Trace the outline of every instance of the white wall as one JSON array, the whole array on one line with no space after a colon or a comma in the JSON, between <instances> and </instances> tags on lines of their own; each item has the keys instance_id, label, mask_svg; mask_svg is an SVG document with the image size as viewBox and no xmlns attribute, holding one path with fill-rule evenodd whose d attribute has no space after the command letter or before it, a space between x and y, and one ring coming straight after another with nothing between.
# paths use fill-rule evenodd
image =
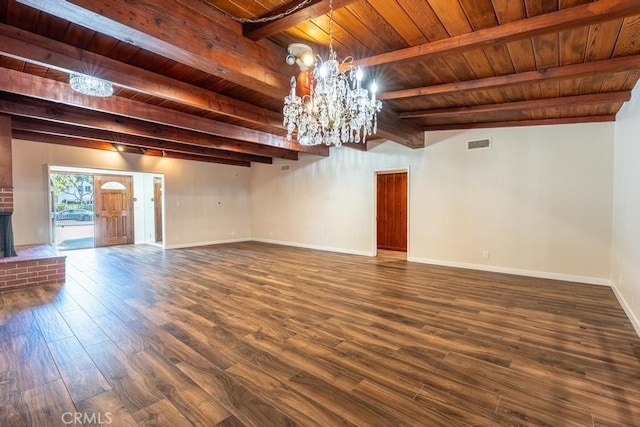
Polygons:
<instances>
[{"instance_id":1,"label":"white wall","mask_svg":"<svg viewBox=\"0 0 640 427\"><path fill-rule=\"evenodd\" d=\"M479 268L484 265L502 267L515 272L545 276L592 282L607 283L610 276L610 260L613 154L613 123L488 129L459 132L434 132L428 136L437 143L426 149L415 178L419 186L410 194L414 200L411 255L446 264L464 263ZM492 149L466 151L466 140L492 137ZM481 256L485 250L490 252L490 260L484 260Z\"/></svg>"},{"instance_id":2,"label":"white wall","mask_svg":"<svg viewBox=\"0 0 640 427\"><path fill-rule=\"evenodd\" d=\"M364 254L375 253L374 218L374 171L409 167L410 204L409 215L409 256L411 260L601 283L608 283L610 276L610 259L613 159L613 123L593 124L435 132L428 134L428 142L434 144L424 149L412 150L390 143L383 144L365 153L347 148L331 149L331 157L304 156L286 172L280 171L280 164L253 166L251 182L253 238L257 239ZM490 136L493 141L491 150L466 151L466 140ZM481 253L490 251L490 259L484 260Z\"/></svg>"},{"instance_id":3,"label":"white wall","mask_svg":"<svg viewBox=\"0 0 640 427\"><path fill-rule=\"evenodd\" d=\"M254 239L359 254L372 255L374 250L374 225L373 218L374 170L398 169L416 165L419 158L412 150L395 144L385 143L366 153L350 148L332 148L329 158L302 154L297 162L276 161L273 165L256 165L252 167L251 191L252 197L252 230ZM281 171L282 164L290 165L290 171Z\"/></svg>"},{"instance_id":4,"label":"white wall","mask_svg":"<svg viewBox=\"0 0 640 427\"><path fill-rule=\"evenodd\" d=\"M66 166L165 174L165 240L167 247L187 246L231 240L245 240L251 238L250 202L249 190L250 168L205 163L124 153L103 151L17 140L12 143L15 214L12 218L16 245L47 243L49 234L48 205L48 186L47 165ZM42 229L43 233L39 234L37 229Z\"/></svg>"},{"instance_id":5,"label":"white wall","mask_svg":"<svg viewBox=\"0 0 640 427\"><path fill-rule=\"evenodd\" d=\"M612 280L619 298L628 315L634 324L636 330L640 335L640 179L640 89L637 85L632 95L631 101L625 104L617 116L615 130L614 194L613 213L612 268Z\"/></svg>"}]
</instances>

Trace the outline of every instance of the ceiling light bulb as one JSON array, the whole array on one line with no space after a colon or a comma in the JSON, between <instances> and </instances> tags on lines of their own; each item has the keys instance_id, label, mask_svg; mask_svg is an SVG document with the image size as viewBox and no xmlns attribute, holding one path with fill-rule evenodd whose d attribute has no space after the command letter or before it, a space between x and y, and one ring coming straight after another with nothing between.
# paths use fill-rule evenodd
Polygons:
<instances>
[{"instance_id":1,"label":"ceiling light bulb","mask_svg":"<svg viewBox=\"0 0 640 427\"><path fill-rule=\"evenodd\" d=\"M363 77L363 72L361 68L357 68L355 77L357 81L361 81Z\"/></svg>"},{"instance_id":2,"label":"ceiling light bulb","mask_svg":"<svg viewBox=\"0 0 640 427\"><path fill-rule=\"evenodd\" d=\"M371 84L370 89L371 93L373 94L377 93L378 88L376 83L374 79Z\"/></svg>"},{"instance_id":3,"label":"ceiling light bulb","mask_svg":"<svg viewBox=\"0 0 640 427\"><path fill-rule=\"evenodd\" d=\"M313 65L314 63L314 58L312 54L311 53L307 53L302 57L302 61L305 66L309 67Z\"/></svg>"}]
</instances>

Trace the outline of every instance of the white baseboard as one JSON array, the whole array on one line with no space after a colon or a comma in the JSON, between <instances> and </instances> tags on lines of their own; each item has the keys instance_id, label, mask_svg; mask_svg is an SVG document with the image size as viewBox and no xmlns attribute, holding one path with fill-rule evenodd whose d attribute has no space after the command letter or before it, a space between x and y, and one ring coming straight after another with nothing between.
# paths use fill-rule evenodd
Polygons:
<instances>
[{"instance_id":1,"label":"white baseboard","mask_svg":"<svg viewBox=\"0 0 640 427\"><path fill-rule=\"evenodd\" d=\"M156 240L136 239L134 243L136 245L147 244L151 245L153 244L157 244Z\"/></svg>"},{"instance_id":2,"label":"white baseboard","mask_svg":"<svg viewBox=\"0 0 640 427\"><path fill-rule=\"evenodd\" d=\"M640 338L640 322L633 311L631 309L629 305L624 297L619 291L614 281L611 286L617 299L625 312L637 334Z\"/></svg>"},{"instance_id":3,"label":"white baseboard","mask_svg":"<svg viewBox=\"0 0 640 427\"><path fill-rule=\"evenodd\" d=\"M460 268L477 270L517 275L540 278L550 279L573 282L597 285L606 286L611 286L611 280L609 279L565 274L531 270L518 269L496 266L448 261L414 257L408 257L408 261L443 266Z\"/></svg>"},{"instance_id":4,"label":"white baseboard","mask_svg":"<svg viewBox=\"0 0 640 427\"><path fill-rule=\"evenodd\" d=\"M161 242L150 241L146 241L141 243L142 244L159 247L160 248L164 248L164 244ZM136 244L138 244L137 242Z\"/></svg>"},{"instance_id":5,"label":"white baseboard","mask_svg":"<svg viewBox=\"0 0 640 427\"><path fill-rule=\"evenodd\" d=\"M361 251L341 248L324 246L293 242L275 240L258 238L254 238L250 240L258 242L274 244L304 248L324 251L333 252L356 255L367 256L375 256L375 253L368 251Z\"/></svg>"},{"instance_id":6,"label":"white baseboard","mask_svg":"<svg viewBox=\"0 0 640 427\"><path fill-rule=\"evenodd\" d=\"M253 239L247 238L239 238L235 239L231 239L210 241L197 242L180 244L165 245L165 249L177 249L204 246L221 244L241 242L251 241Z\"/></svg>"}]
</instances>

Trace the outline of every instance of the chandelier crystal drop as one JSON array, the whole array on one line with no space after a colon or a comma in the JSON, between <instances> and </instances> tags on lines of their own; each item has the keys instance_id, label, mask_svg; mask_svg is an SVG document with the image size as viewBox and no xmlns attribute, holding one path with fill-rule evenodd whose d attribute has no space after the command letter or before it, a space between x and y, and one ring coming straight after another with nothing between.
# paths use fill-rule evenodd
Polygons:
<instances>
[{"instance_id":1,"label":"chandelier crystal drop","mask_svg":"<svg viewBox=\"0 0 640 427\"><path fill-rule=\"evenodd\" d=\"M113 87L111 83L107 81L95 77L79 74L70 74L70 85L72 89L78 92L89 96L100 97L107 97L113 95Z\"/></svg>"},{"instance_id":2,"label":"chandelier crystal drop","mask_svg":"<svg viewBox=\"0 0 640 427\"><path fill-rule=\"evenodd\" d=\"M284 98L284 124L287 130L287 139L291 139L297 127L297 141L303 145L315 145L322 144L340 146L344 143L366 143L366 137L377 132L377 113L382 109L382 102L376 99L377 86L374 80L368 90L362 87L363 73L362 68L352 66L353 59L349 57L340 63L333 48L333 14L332 1L330 0L329 35L329 58L323 61L317 54L309 80L308 94L297 94L296 76L292 77L290 94Z\"/></svg>"}]
</instances>

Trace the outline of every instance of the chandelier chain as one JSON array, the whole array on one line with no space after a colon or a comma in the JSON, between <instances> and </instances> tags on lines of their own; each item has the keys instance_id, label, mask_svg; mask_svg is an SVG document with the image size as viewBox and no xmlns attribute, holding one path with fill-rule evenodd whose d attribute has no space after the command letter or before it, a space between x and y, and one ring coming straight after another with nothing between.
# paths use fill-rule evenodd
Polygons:
<instances>
[{"instance_id":1,"label":"chandelier chain","mask_svg":"<svg viewBox=\"0 0 640 427\"><path fill-rule=\"evenodd\" d=\"M330 52L333 52L333 0L329 0L329 9L330 7L329 16L329 48Z\"/></svg>"},{"instance_id":2,"label":"chandelier chain","mask_svg":"<svg viewBox=\"0 0 640 427\"><path fill-rule=\"evenodd\" d=\"M248 23L265 23L274 21L280 19L289 15L303 8L309 4L313 0L304 0L295 6L292 7L283 12L276 15L259 18L249 19L251 18L243 18L235 16L223 10L216 7L210 3L206 0L199 0L204 4L211 8L216 10L219 13L235 21L243 24Z\"/></svg>"}]
</instances>

